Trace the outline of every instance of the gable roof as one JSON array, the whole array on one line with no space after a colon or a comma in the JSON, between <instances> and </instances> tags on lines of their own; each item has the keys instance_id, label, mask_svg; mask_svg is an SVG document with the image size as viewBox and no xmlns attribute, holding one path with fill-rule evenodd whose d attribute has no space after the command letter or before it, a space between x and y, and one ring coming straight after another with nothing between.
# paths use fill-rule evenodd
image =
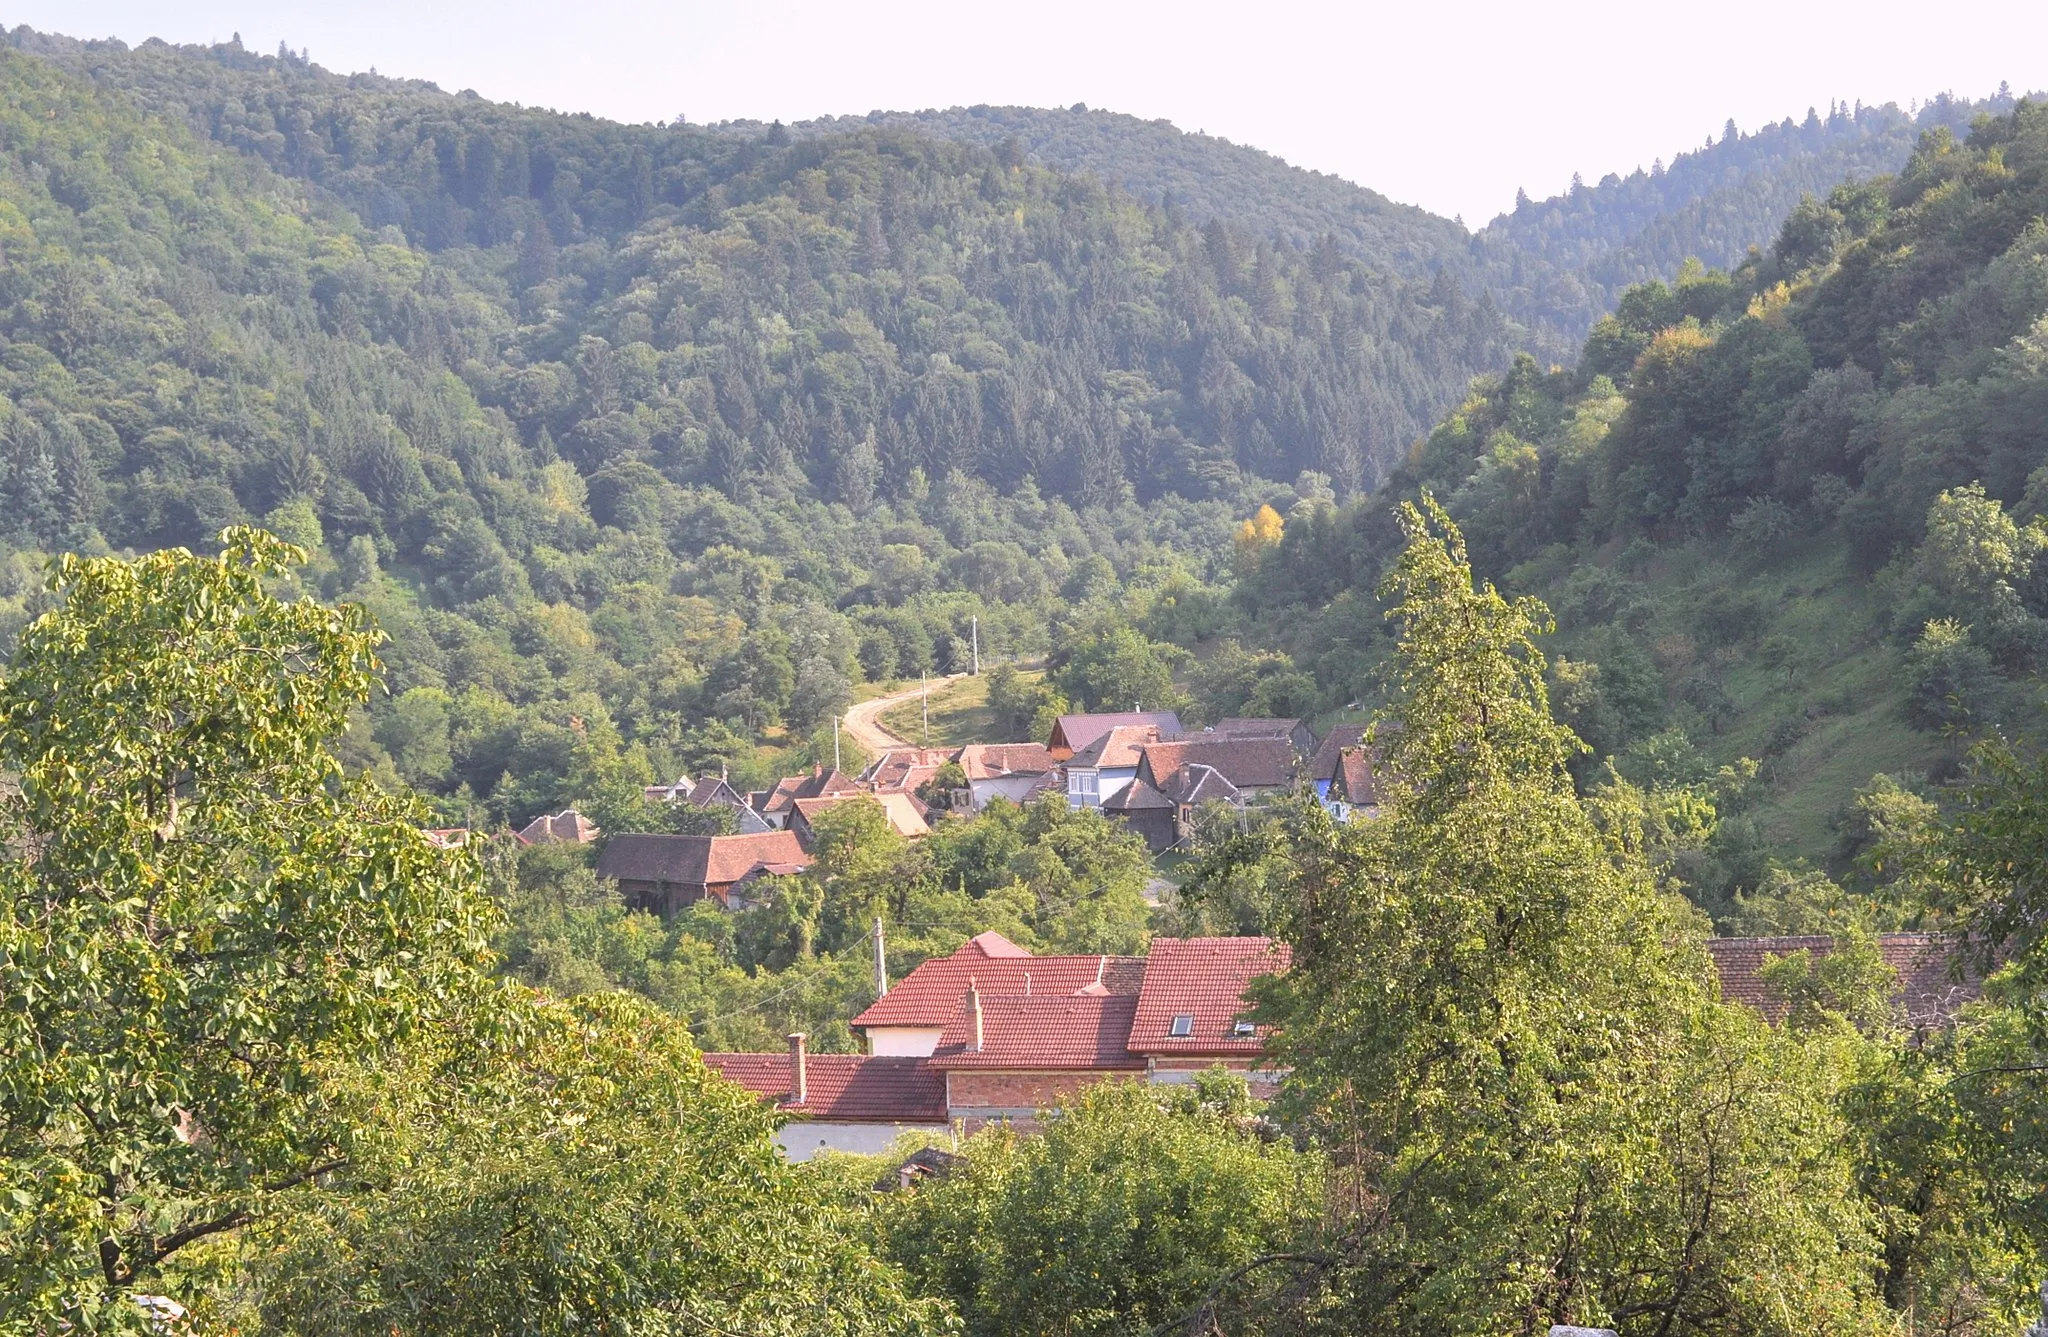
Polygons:
<instances>
[{"instance_id":1,"label":"gable roof","mask_svg":"<svg viewBox=\"0 0 2048 1337\"><path fill-rule=\"evenodd\" d=\"M1292 745L1285 737L1260 737L1238 738L1211 736L1180 741L1152 743L1141 749L1140 776L1168 797L1185 802L1181 795L1192 789L1197 777L1183 777L1189 767L1197 765L1211 767L1238 789L1280 789L1293 784L1298 761Z\"/></svg>"},{"instance_id":2,"label":"gable roof","mask_svg":"<svg viewBox=\"0 0 2048 1337\"><path fill-rule=\"evenodd\" d=\"M1036 743L968 745L959 752L959 764L969 781L992 779L1015 774L1044 774L1053 770L1057 764L1044 744Z\"/></svg>"},{"instance_id":3,"label":"gable roof","mask_svg":"<svg viewBox=\"0 0 2048 1337\"><path fill-rule=\"evenodd\" d=\"M986 1001L995 996L1068 996L1099 981L1110 994L1137 996L1142 980L1145 958L1096 955L1036 956L992 931L976 937L948 956L928 959L850 1022L853 1027L942 1027L952 1023L971 981Z\"/></svg>"},{"instance_id":4,"label":"gable roof","mask_svg":"<svg viewBox=\"0 0 2048 1337\"><path fill-rule=\"evenodd\" d=\"M1142 750L1145 746L1158 743L1164 735L1156 725L1121 725L1109 729L1085 747L1076 751L1069 762L1071 767L1117 769L1138 767Z\"/></svg>"},{"instance_id":5,"label":"gable roof","mask_svg":"<svg viewBox=\"0 0 2048 1337\"><path fill-rule=\"evenodd\" d=\"M942 749L922 748L887 749L862 775L860 780L878 793L889 791L911 792L929 782L943 766L953 759L956 754Z\"/></svg>"},{"instance_id":6,"label":"gable roof","mask_svg":"<svg viewBox=\"0 0 2048 1337\"><path fill-rule=\"evenodd\" d=\"M1372 752L1369 747L1347 747L1341 751L1336 775L1332 782L1331 793L1354 805L1371 807L1379 803Z\"/></svg>"},{"instance_id":7,"label":"gable roof","mask_svg":"<svg viewBox=\"0 0 2048 1337\"><path fill-rule=\"evenodd\" d=\"M981 1044L975 1048L975 1021L963 1004L947 1025L929 1061L933 1068L944 1070L965 1068L1143 1070L1146 1060L1128 1051L1127 1043L1138 998L1129 994L1085 993L1064 996L1035 993L1030 997L981 995Z\"/></svg>"},{"instance_id":8,"label":"gable roof","mask_svg":"<svg viewBox=\"0 0 2048 1337\"><path fill-rule=\"evenodd\" d=\"M1973 976L1958 978L1950 971L1950 940L1933 933L1890 933L1877 935L1878 952L1899 978L1896 997L1910 1026L1941 1025L1953 1019L1962 1006L1981 995L1981 981ZM1816 958L1828 955L1834 947L1834 938L1824 935L1710 939L1705 944L1716 968L1724 1000L1746 1004L1776 1022L1788 1011L1783 1003L1770 996L1759 973L1767 960L1804 950Z\"/></svg>"},{"instance_id":9,"label":"gable roof","mask_svg":"<svg viewBox=\"0 0 2048 1337\"><path fill-rule=\"evenodd\" d=\"M1114 728L1125 726L1151 726L1159 729L1161 738L1177 738L1184 732L1177 713L1170 711L1098 713L1065 715L1058 717L1048 744L1049 750L1056 752L1063 748L1070 753L1078 753Z\"/></svg>"},{"instance_id":10,"label":"gable roof","mask_svg":"<svg viewBox=\"0 0 2048 1337\"><path fill-rule=\"evenodd\" d=\"M811 863L794 832L772 831L758 834L715 836L693 836L654 834L629 834L613 837L598 860L596 871L599 876L620 880L656 882L687 886L718 886L736 883L757 871L798 871Z\"/></svg>"},{"instance_id":11,"label":"gable roof","mask_svg":"<svg viewBox=\"0 0 2048 1337\"><path fill-rule=\"evenodd\" d=\"M949 1114L944 1076L920 1058L835 1054L809 1054L805 1061L806 1100L801 1106L790 1102L792 1062L788 1053L704 1053L704 1063L727 1079L773 1101L779 1109L815 1120L839 1122L946 1123Z\"/></svg>"},{"instance_id":12,"label":"gable roof","mask_svg":"<svg viewBox=\"0 0 2048 1337\"><path fill-rule=\"evenodd\" d=\"M1263 937L1213 937L1184 939L1156 938L1152 941L1127 1047L1137 1055L1163 1054L1224 1055L1262 1053L1265 1028L1246 1038L1234 1035L1235 1022L1249 1009L1242 994L1252 979L1286 970L1292 955L1287 945ZM1182 1038L1171 1035L1173 1018L1183 1015L1193 1017L1190 1034Z\"/></svg>"},{"instance_id":13,"label":"gable roof","mask_svg":"<svg viewBox=\"0 0 2048 1337\"><path fill-rule=\"evenodd\" d=\"M853 791L812 798L800 798L793 801L792 808L808 826L818 814L831 808L851 801L866 800L879 804L893 829L907 839L917 839L931 833L924 809L911 795L898 791L879 793Z\"/></svg>"},{"instance_id":14,"label":"gable roof","mask_svg":"<svg viewBox=\"0 0 2048 1337\"><path fill-rule=\"evenodd\" d=\"M1309 763L1309 777L1316 781L1330 781L1336 777L1340 764L1342 750L1361 746L1368 726L1361 724L1335 725L1319 744Z\"/></svg>"},{"instance_id":15,"label":"gable roof","mask_svg":"<svg viewBox=\"0 0 2048 1337\"><path fill-rule=\"evenodd\" d=\"M600 834L599 828L573 808L557 814L537 816L516 834L518 839L528 845L554 842L575 843L589 843Z\"/></svg>"},{"instance_id":16,"label":"gable roof","mask_svg":"<svg viewBox=\"0 0 2048 1337\"><path fill-rule=\"evenodd\" d=\"M1142 780L1134 778L1130 783L1124 786L1100 805L1104 812L1131 812L1151 809L1170 811L1176 810L1176 803Z\"/></svg>"},{"instance_id":17,"label":"gable roof","mask_svg":"<svg viewBox=\"0 0 2048 1337\"><path fill-rule=\"evenodd\" d=\"M770 815L788 812L795 799L818 797L831 794L858 791L859 783L836 769L816 771L810 774L785 777L766 793L760 811Z\"/></svg>"}]
</instances>

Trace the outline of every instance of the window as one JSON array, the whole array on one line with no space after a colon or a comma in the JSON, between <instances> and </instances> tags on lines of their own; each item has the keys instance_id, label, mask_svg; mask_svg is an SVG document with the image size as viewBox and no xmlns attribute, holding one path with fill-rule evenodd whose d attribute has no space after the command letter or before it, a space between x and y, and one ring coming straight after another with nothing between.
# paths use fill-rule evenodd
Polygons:
<instances>
[{"instance_id":1,"label":"window","mask_svg":"<svg viewBox=\"0 0 2048 1337\"><path fill-rule=\"evenodd\" d=\"M1191 1036L1193 1028L1194 1018L1192 1014L1177 1014L1172 1019L1169 1031L1170 1036L1176 1038L1185 1038Z\"/></svg>"},{"instance_id":2,"label":"window","mask_svg":"<svg viewBox=\"0 0 2048 1337\"><path fill-rule=\"evenodd\" d=\"M1096 806L1098 802L1098 775L1094 770L1079 770L1070 772L1071 796L1081 806Z\"/></svg>"},{"instance_id":3,"label":"window","mask_svg":"<svg viewBox=\"0 0 2048 1337\"><path fill-rule=\"evenodd\" d=\"M1249 1038L1254 1036L1256 1032L1254 1023L1241 1019L1234 1022L1232 1032L1234 1038Z\"/></svg>"}]
</instances>

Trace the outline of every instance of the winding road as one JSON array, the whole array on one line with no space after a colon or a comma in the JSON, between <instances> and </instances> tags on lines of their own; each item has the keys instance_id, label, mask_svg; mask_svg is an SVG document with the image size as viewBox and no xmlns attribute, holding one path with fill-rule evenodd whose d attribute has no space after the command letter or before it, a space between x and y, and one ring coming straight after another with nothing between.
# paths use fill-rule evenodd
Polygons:
<instances>
[{"instance_id":1,"label":"winding road","mask_svg":"<svg viewBox=\"0 0 2048 1337\"><path fill-rule=\"evenodd\" d=\"M847 738L869 754L877 754L890 749L919 746L915 742L901 737L880 723L880 716L896 706L916 700L926 688L922 685L914 685L851 706L842 718L841 726ZM929 687L935 689L969 675L957 673L929 680Z\"/></svg>"}]
</instances>

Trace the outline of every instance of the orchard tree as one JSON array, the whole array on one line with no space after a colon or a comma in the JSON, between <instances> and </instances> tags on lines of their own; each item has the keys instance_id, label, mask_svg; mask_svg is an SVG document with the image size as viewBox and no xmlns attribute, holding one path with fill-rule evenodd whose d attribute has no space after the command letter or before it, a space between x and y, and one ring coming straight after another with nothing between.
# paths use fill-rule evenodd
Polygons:
<instances>
[{"instance_id":1,"label":"orchard tree","mask_svg":"<svg viewBox=\"0 0 2048 1337\"><path fill-rule=\"evenodd\" d=\"M774 1115L755 1095L710 1073L676 1021L628 994L612 993L527 1008L515 1061L481 1063L455 1044L362 1077L361 1103L376 1113L376 1136L351 1172L357 1191L279 1218L262 1230L255 1268L261 1315L272 1330L322 1337L465 1337L480 1333L613 1337L737 1333L757 1337L892 1337L948 1331L946 1305L909 1295L903 1274L875 1257L850 1213L825 1203L770 1138Z\"/></svg>"},{"instance_id":2,"label":"orchard tree","mask_svg":"<svg viewBox=\"0 0 2048 1337\"><path fill-rule=\"evenodd\" d=\"M361 1125L329 1085L337 1073L390 1055L488 995L485 942L490 919L474 855L428 844L420 805L344 775L328 748L372 690L377 638L359 607L281 601L265 591L306 556L260 531L229 529L215 558L172 549L135 560L61 558L50 581L57 607L26 628L0 685L0 765L19 779L0 807L7 856L0 870L0 1204L0 1329L101 1330L139 1321L129 1296L156 1286L184 1249L261 1219L282 1194L302 1194L348 1171Z\"/></svg>"},{"instance_id":3,"label":"orchard tree","mask_svg":"<svg viewBox=\"0 0 2048 1337\"><path fill-rule=\"evenodd\" d=\"M965 1165L894 1200L884 1214L888 1247L926 1291L951 1299L974 1337L1061 1337L1211 1329L1191 1323L1216 1287L1241 1266L1290 1243L1313 1225L1323 1192L1323 1158L1263 1136L1247 1112L1243 1080L1215 1071L1194 1085L1172 1088L1103 1082L1074 1097L1033 1136L991 1127L965 1144Z\"/></svg>"},{"instance_id":4,"label":"orchard tree","mask_svg":"<svg viewBox=\"0 0 2048 1337\"><path fill-rule=\"evenodd\" d=\"M1551 716L1538 637L1550 625L1542 605L1475 586L1457 528L1429 498L1398 513L1408 542L1382 588L1399 632L1388 710L1374 726L1386 808L1376 821L1338 828L1313 810L1293 819L1283 862L1294 868L1277 906L1278 931L1295 949L1291 971L1265 987L1259 1018L1277 1024L1275 1061L1294 1070L1284 1107L1334 1149L1344 1224L1292 1291L1321 1296L1304 1320L1337 1331L1543 1332L1553 1322L1615 1327L1626 1334L1863 1333L1884 1322L1871 1295L1868 1217L1854 1195L1834 1099L1847 1060L1831 1038L1788 1034L1712 997L1705 960L1638 854L1640 837L1603 829L1578 799L1566 764L1583 746Z\"/></svg>"}]
</instances>

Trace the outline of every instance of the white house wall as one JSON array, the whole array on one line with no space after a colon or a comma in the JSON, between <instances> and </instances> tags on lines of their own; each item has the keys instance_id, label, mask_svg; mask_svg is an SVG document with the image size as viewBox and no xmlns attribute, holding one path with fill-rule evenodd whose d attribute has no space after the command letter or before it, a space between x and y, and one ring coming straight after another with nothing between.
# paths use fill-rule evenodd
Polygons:
<instances>
[{"instance_id":1,"label":"white house wall","mask_svg":"<svg viewBox=\"0 0 2048 1337\"><path fill-rule=\"evenodd\" d=\"M874 1123L841 1123L799 1120L787 1123L777 1131L775 1137L786 1158L794 1163L807 1161L823 1150L869 1155L885 1152L903 1133L915 1131L942 1134L951 1131L948 1124Z\"/></svg>"},{"instance_id":2,"label":"white house wall","mask_svg":"<svg viewBox=\"0 0 2048 1337\"><path fill-rule=\"evenodd\" d=\"M942 1028L890 1027L871 1027L866 1028L869 1054L880 1056L928 1057L934 1052L942 1034Z\"/></svg>"}]
</instances>

